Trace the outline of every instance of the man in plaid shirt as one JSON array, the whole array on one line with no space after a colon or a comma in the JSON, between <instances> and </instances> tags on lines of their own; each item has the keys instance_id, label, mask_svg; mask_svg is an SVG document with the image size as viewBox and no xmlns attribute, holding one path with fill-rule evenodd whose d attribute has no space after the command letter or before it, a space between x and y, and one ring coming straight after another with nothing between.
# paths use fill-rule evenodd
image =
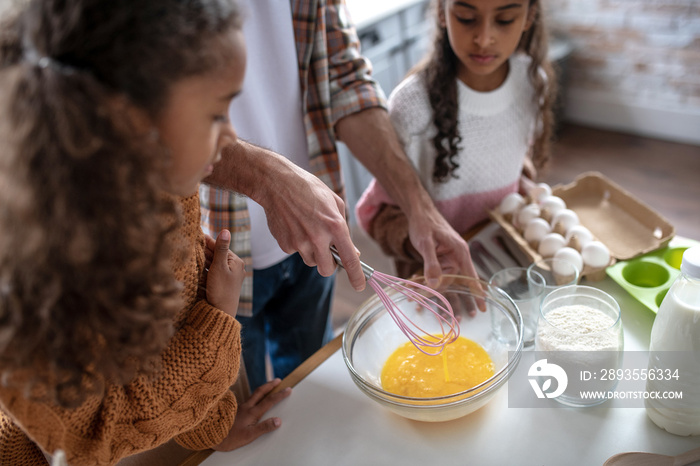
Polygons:
<instances>
[{"instance_id":1,"label":"man in plaid shirt","mask_svg":"<svg viewBox=\"0 0 700 466\"><path fill-rule=\"evenodd\" d=\"M411 242L425 260L425 274L435 285L443 271L476 276L466 242L453 230L435 208L401 148L386 111L384 94L371 76L371 64L360 55L358 38L349 18L344 0L248 0L244 30L248 51L247 74L242 93L231 107L230 116L241 141L225 153L215 172L200 189L203 230L214 238L224 227L232 232L231 248L246 262L249 275L244 283L238 315L242 325L244 362L252 390L265 382L265 355L269 353L275 376L284 377L330 338L330 312L335 266L328 246L337 246L353 286L360 291L365 285L344 217L344 188L335 140L341 140L385 188L408 217Z\"/></svg>"}]
</instances>

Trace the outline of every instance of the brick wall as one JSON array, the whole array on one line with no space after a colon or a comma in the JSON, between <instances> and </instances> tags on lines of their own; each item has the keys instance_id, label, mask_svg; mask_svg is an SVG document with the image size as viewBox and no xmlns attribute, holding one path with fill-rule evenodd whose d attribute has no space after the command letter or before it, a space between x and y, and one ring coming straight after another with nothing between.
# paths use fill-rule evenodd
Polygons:
<instances>
[{"instance_id":1,"label":"brick wall","mask_svg":"<svg viewBox=\"0 0 700 466\"><path fill-rule=\"evenodd\" d=\"M567 65L566 104L566 118L582 123L676 140L700 144L700 0L544 0L551 29L569 39L574 48Z\"/></svg>"}]
</instances>

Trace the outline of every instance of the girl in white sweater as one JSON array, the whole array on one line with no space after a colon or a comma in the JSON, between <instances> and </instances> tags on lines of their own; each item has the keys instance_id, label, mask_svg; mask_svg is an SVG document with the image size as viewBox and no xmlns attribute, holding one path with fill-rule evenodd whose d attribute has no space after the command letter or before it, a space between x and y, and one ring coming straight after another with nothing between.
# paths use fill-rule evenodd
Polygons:
<instances>
[{"instance_id":1,"label":"girl in white sweater","mask_svg":"<svg viewBox=\"0 0 700 466\"><path fill-rule=\"evenodd\" d=\"M548 158L548 145L551 133L555 80L551 65L547 60L547 39L539 0L435 0L436 34L432 52L394 91L389 100L390 116L405 151L417 170L424 185L433 198L438 209L459 233L464 234L487 217L487 210L494 208L507 193L526 190L537 169L542 167ZM360 224L396 262L398 274L404 277L421 270L421 260L408 239L406 218L379 184L374 179L358 203L356 210Z\"/></svg>"}]
</instances>

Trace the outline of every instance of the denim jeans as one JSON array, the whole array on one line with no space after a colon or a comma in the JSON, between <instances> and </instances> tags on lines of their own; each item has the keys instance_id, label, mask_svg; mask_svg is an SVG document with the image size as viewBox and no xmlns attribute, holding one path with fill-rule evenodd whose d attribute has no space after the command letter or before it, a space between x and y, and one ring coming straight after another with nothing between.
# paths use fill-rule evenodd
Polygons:
<instances>
[{"instance_id":1,"label":"denim jeans","mask_svg":"<svg viewBox=\"0 0 700 466\"><path fill-rule=\"evenodd\" d=\"M300 255L296 253L279 263L266 269L255 269L253 277L253 317L236 317L242 327L242 350L251 391L266 382L265 357L269 352L275 377L283 378L332 338L332 331L329 315L335 280L335 276L323 277L317 271L316 267L308 267L302 260Z\"/></svg>"}]
</instances>

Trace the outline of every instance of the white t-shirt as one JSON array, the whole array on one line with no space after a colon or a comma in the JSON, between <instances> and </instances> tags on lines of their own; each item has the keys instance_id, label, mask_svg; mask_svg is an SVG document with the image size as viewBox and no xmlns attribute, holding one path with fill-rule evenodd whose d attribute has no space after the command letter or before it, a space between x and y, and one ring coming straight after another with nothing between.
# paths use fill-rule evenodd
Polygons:
<instances>
[{"instance_id":1,"label":"white t-shirt","mask_svg":"<svg viewBox=\"0 0 700 466\"><path fill-rule=\"evenodd\" d=\"M239 138L281 154L305 170L309 169L308 151L305 132L299 76L290 2L286 0L246 0L241 2L244 8L243 30L247 52L247 64L242 93L233 101L229 112L232 123ZM248 198L248 206L251 223L251 241L253 269L268 268L289 256L281 249L269 230L263 207Z\"/></svg>"}]
</instances>

